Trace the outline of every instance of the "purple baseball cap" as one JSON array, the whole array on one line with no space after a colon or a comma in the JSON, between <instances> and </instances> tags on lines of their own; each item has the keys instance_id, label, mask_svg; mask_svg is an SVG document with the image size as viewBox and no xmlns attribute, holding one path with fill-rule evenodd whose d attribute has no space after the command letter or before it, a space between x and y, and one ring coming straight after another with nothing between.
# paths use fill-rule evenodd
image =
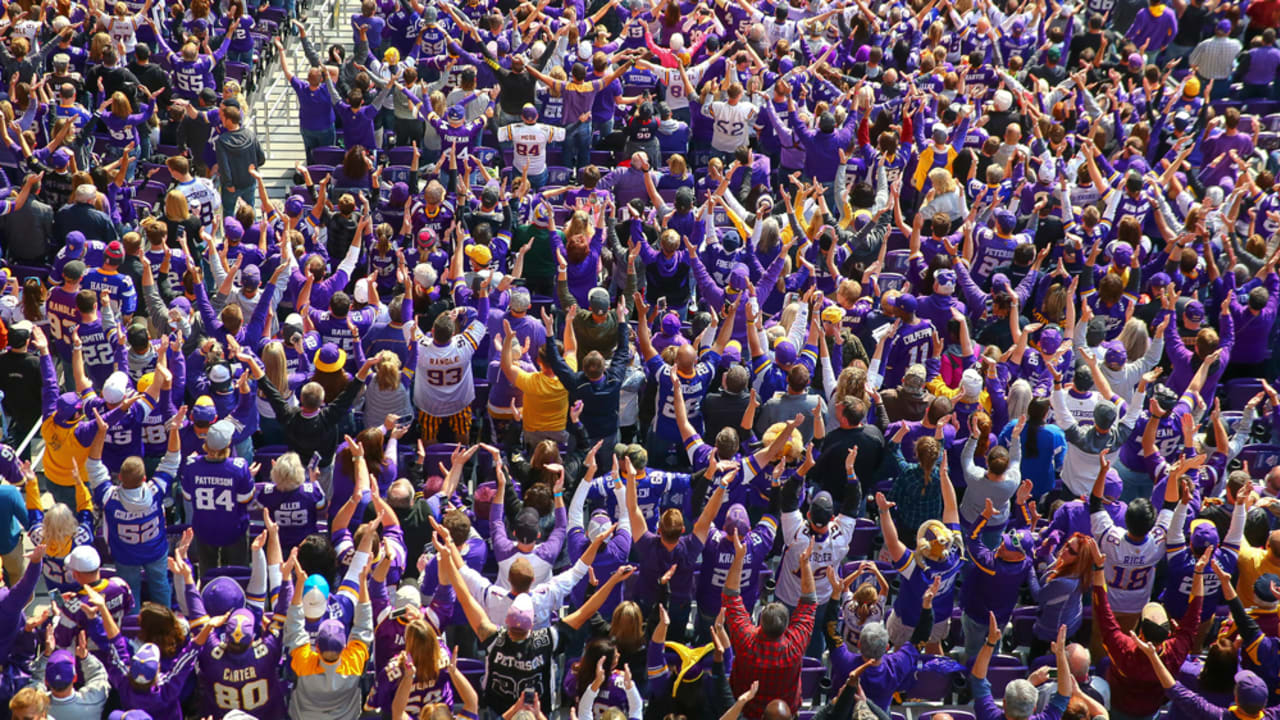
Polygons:
<instances>
[{"instance_id":1,"label":"purple baseball cap","mask_svg":"<svg viewBox=\"0 0 1280 720\"><path fill-rule=\"evenodd\" d=\"M1115 468L1109 470L1104 480L1104 497L1114 499L1119 499L1123 493L1123 482Z\"/></svg>"},{"instance_id":2,"label":"purple baseball cap","mask_svg":"<svg viewBox=\"0 0 1280 720\"><path fill-rule=\"evenodd\" d=\"M389 206L395 208L402 207L406 201L410 196L410 189L406 182L395 182L390 191L388 201Z\"/></svg>"},{"instance_id":3,"label":"purple baseball cap","mask_svg":"<svg viewBox=\"0 0 1280 720\"><path fill-rule=\"evenodd\" d=\"M750 530L750 521L748 513L744 506L739 503L733 503L729 507L726 513L724 525L724 531L727 533L737 532L740 538L745 537L746 533Z\"/></svg>"},{"instance_id":4,"label":"purple baseball cap","mask_svg":"<svg viewBox=\"0 0 1280 720\"><path fill-rule=\"evenodd\" d=\"M720 367L726 368L735 363L741 362L742 358L741 346L739 342L735 340L731 340L726 345L724 351L721 355Z\"/></svg>"},{"instance_id":5,"label":"purple baseball cap","mask_svg":"<svg viewBox=\"0 0 1280 720\"><path fill-rule=\"evenodd\" d=\"M460 105L453 105L446 110L446 120L450 122L462 122L465 118L465 109Z\"/></svg>"},{"instance_id":6,"label":"purple baseball cap","mask_svg":"<svg viewBox=\"0 0 1280 720\"><path fill-rule=\"evenodd\" d=\"M82 407L81 399L79 394L74 392L65 392L58 396L54 418L55 422L61 425L65 425L70 424L74 417L81 411Z\"/></svg>"},{"instance_id":7,"label":"purple baseball cap","mask_svg":"<svg viewBox=\"0 0 1280 720\"><path fill-rule=\"evenodd\" d=\"M521 113L522 119L530 123L536 122L539 116L537 108L531 103L526 103L522 106Z\"/></svg>"},{"instance_id":8,"label":"purple baseball cap","mask_svg":"<svg viewBox=\"0 0 1280 720\"><path fill-rule=\"evenodd\" d=\"M1128 362L1128 355L1123 343L1117 340L1113 341L1105 341L1101 345L1104 351L1103 361L1107 364L1118 364L1122 365Z\"/></svg>"},{"instance_id":9,"label":"purple baseball cap","mask_svg":"<svg viewBox=\"0 0 1280 720\"><path fill-rule=\"evenodd\" d=\"M169 305L170 309L176 309L185 314L189 314L192 308L190 301L186 297L180 296L172 300Z\"/></svg>"},{"instance_id":10,"label":"purple baseball cap","mask_svg":"<svg viewBox=\"0 0 1280 720\"><path fill-rule=\"evenodd\" d=\"M54 650L47 662L45 676L45 682L51 688L58 690L68 687L74 683L76 676L76 663L74 655L69 651L64 649Z\"/></svg>"},{"instance_id":11,"label":"purple baseball cap","mask_svg":"<svg viewBox=\"0 0 1280 720\"><path fill-rule=\"evenodd\" d=\"M305 209L306 204L304 200L300 195L291 195L285 200L284 207L285 213L290 216L296 216L301 214Z\"/></svg>"},{"instance_id":12,"label":"purple baseball cap","mask_svg":"<svg viewBox=\"0 0 1280 720\"><path fill-rule=\"evenodd\" d=\"M747 288L749 279L749 271L745 264L741 263L736 263L730 270L728 285L731 290L739 292Z\"/></svg>"},{"instance_id":13,"label":"purple baseball cap","mask_svg":"<svg viewBox=\"0 0 1280 720\"><path fill-rule=\"evenodd\" d=\"M894 307L909 315L915 315L918 305L917 299L913 295L904 293L898 296L894 303Z\"/></svg>"},{"instance_id":14,"label":"purple baseball cap","mask_svg":"<svg viewBox=\"0 0 1280 720\"><path fill-rule=\"evenodd\" d=\"M1202 322L1205 318L1205 308L1201 302L1196 300L1191 300L1183 310L1183 316L1186 321L1197 323Z\"/></svg>"},{"instance_id":15,"label":"purple baseball cap","mask_svg":"<svg viewBox=\"0 0 1280 720\"><path fill-rule=\"evenodd\" d=\"M51 155L50 164L54 169L60 169L69 165L73 157L71 152L65 148L59 148Z\"/></svg>"},{"instance_id":16,"label":"purple baseball cap","mask_svg":"<svg viewBox=\"0 0 1280 720\"><path fill-rule=\"evenodd\" d=\"M161 657L159 649L154 643L145 643L133 654L129 668L129 680L140 685L148 685L155 681L158 675Z\"/></svg>"},{"instance_id":17,"label":"purple baseball cap","mask_svg":"<svg viewBox=\"0 0 1280 720\"><path fill-rule=\"evenodd\" d=\"M233 217L226 217L224 220L224 233L229 240L240 240L244 235L244 230L243 226L238 220Z\"/></svg>"},{"instance_id":18,"label":"purple baseball cap","mask_svg":"<svg viewBox=\"0 0 1280 720\"><path fill-rule=\"evenodd\" d=\"M1217 32L1226 33L1230 33L1232 29L1232 24L1230 20L1224 19L1218 21L1215 28Z\"/></svg>"},{"instance_id":19,"label":"purple baseball cap","mask_svg":"<svg viewBox=\"0 0 1280 720\"><path fill-rule=\"evenodd\" d=\"M1133 68L1142 68L1144 61L1144 57L1140 54L1135 52L1129 55L1127 59L1129 65Z\"/></svg>"},{"instance_id":20,"label":"purple baseball cap","mask_svg":"<svg viewBox=\"0 0 1280 720\"><path fill-rule=\"evenodd\" d=\"M1205 548L1218 545L1220 541L1220 537L1215 526L1209 520L1195 520L1192 524L1192 529L1190 541L1190 545L1194 554L1198 556L1203 553Z\"/></svg>"},{"instance_id":21,"label":"purple baseball cap","mask_svg":"<svg viewBox=\"0 0 1280 720\"><path fill-rule=\"evenodd\" d=\"M1131 262L1133 255L1133 247L1127 243L1121 242L1116 242L1111 249L1111 258L1113 263L1118 266L1127 266Z\"/></svg>"},{"instance_id":22,"label":"purple baseball cap","mask_svg":"<svg viewBox=\"0 0 1280 720\"><path fill-rule=\"evenodd\" d=\"M1158 272L1151 277L1148 283L1149 288L1162 289L1168 286L1171 281L1171 279L1169 275L1163 272Z\"/></svg>"},{"instance_id":23,"label":"purple baseball cap","mask_svg":"<svg viewBox=\"0 0 1280 720\"><path fill-rule=\"evenodd\" d=\"M662 333L666 335L675 335L680 331L681 325L679 317L675 313L669 312L662 317L660 324Z\"/></svg>"},{"instance_id":24,"label":"purple baseball cap","mask_svg":"<svg viewBox=\"0 0 1280 720\"><path fill-rule=\"evenodd\" d=\"M322 653L335 652L342 652L347 643L347 634L342 622L335 619L329 618L321 622L316 635L315 642L318 651Z\"/></svg>"},{"instance_id":25,"label":"purple baseball cap","mask_svg":"<svg viewBox=\"0 0 1280 720\"><path fill-rule=\"evenodd\" d=\"M1017 19L1012 23L1011 30L1014 34L1022 33L1025 30L1026 24L1024 20L1020 19Z\"/></svg>"},{"instance_id":26,"label":"purple baseball cap","mask_svg":"<svg viewBox=\"0 0 1280 720\"><path fill-rule=\"evenodd\" d=\"M1011 286L1010 280L1006 274L1002 273L997 273L991 278L992 287L995 288L999 287L1010 288Z\"/></svg>"},{"instance_id":27,"label":"purple baseball cap","mask_svg":"<svg viewBox=\"0 0 1280 720\"><path fill-rule=\"evenodd\" d=\"M999 230L1006 233L1010 233L1016 228L1017 218L1013 212L1003 208L998 208L992 213Z\"/></svg>"},{"instance_id":28,"label":"purple baseball cap","mask_svg":"<svg viewBox=\"0 0 1280 720\"><path fill-rule=\"evenodd\" d=\"M1259 676L1250 670L1242 670L1235 675L1235 693L1236 703L1240 711L1249 715L1260 716L1267 705L1270 694L1266 682Z\"/></svg>"},{"instance_id":29,"label":"purple baseball cap","mask_svg":"<svg viewBox=\"0 0 1280 720\"><path fill-rule=\"evenodd\" d=\"M246 289L255 289L259 287L262 281L261 272L258 266L254 265L249 265L241 268L240 278L241 286Z\"/></svg>"},{"instance_id":30,"label":"purple baseball cap","mask_svg":"<svg viewBox=\"0 0 1280 720\"><path fill-rule=\"evenodd\" d=\"M68 247L78 251L83 248L86 242L86 236L80 231L74 230L67 233L65 240L65 245Z\"/></svg>"},{"instance_id":31,"label":"purple baseball cap","mask_svg":"<svg viewBox=\"0 0 1280 720\"><path fill-rule=\"evenodd\" d=\"M532 631L535 613L531 596L525 593L517 596L512 600L505 617L505 624L507 628L527 632Z\"/></svg>"},{"instance_id":32,"label":"purple baseball cap","mask_svg":"<svg viewBox=\"0 0 1280 720\"><path fill-rule=\"evenodd\" d=\"M1047 354L1053 354L1059 349L1063 341L1062 333L1055 327L1047 327L1040 332L1039 339L1040 350Z\"/></svg>"},{"instance_id":33,"label":"purple baseball cap","mask_svg":"<svg viewBox=\"0 0 1280 720\"><path fill-rule=\"evenodd\" d=\"M201 593L201 598L209 616L214 617L245 607L246 601L244 591L238 583L230 577L223 576L214 579L205 585Z\"/></svg>"},{"instance_id":34,"label":"purple baseball cap","mask_svg":"<svg viewBox=\"0 0 1280 720\"><path fill-rule=\"evenodd\" d=\"M781 366L789 366L795 363L798 355L795 345L790 340L781 340L774 347L774 363Z\"/></svg>"}]
</instances>

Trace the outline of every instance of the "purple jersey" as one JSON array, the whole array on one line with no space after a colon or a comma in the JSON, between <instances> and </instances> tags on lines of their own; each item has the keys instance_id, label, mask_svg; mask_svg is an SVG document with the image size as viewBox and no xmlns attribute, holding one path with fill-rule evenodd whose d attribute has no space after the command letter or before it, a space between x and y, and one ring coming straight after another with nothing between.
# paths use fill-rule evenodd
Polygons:
<instances>
[{"instance_id":1,"label":"purple jersey","mask_svg":"<svg viewBox=\"0 0 1280 720\"><path fill-rule=\"evenodd\" d=\"M119 331L115 328L104 328L100 319L89 323L82 322L78 323L79 335L82 345L82 356L85 370L95 389L101 390L108 377L118 369L127 368L127 362L124 358L125 349L118 341ZM65 338L70 342L70 333Z\"/></svg>"},{"instance_id":2,"label":"purple jersey","mask_svg":"<svg viewBox=\"0 0 1280 720\"><path fill-rule=\"evenodd\" d=\"M54 287L49 291L46 303L46 313L49 321L47 332L51 339L54 352L66 362L70 361L72 331L80 326L81 315L76 306L76 293L67 291L60 287Z\"/></svg>"},{"instance_id":3,"label":"purple jersey","mask_svg":"<svg viewBox=\"0 0 1280 720\"><path fill-rule=\"evenodd\" d=\"M277 636L264 633L241 652L232 652L225 637L219 643L208 642L200 652L197 663L197 672L204 695L204 712L219 719L232 710L240 710L264 718L282 718L286 716L286 689L280 681L281 642Z\"/></svg>"},{"instance_id":4,"label":"purple jersey","mask_svg":"<svg viewBox=\"0 0 1280 720\"><path fill-rule=\"evenodd\" d=\"M977 234L977 246L971 266L971 275L978 284L983 287L988 287L995 268L1012 262L1014 251L1020 240L1019 236L1004 237L992 232L987 228Z\"/></svg>"},{"instance_id":5,"label":"purple jersey","mask_svg":"<svg viewBox=\"0 0 1280 720\"><path fill-rule=\"evenodd\" d=\"M448 666L449 651L441 642L437 656L437 673L435 681L415 682L409 696L406 712L409 717L417 717L429 705L439 703L451 706L453 702L453 690L449 675ZM379 669L373 694L369 704L382 710L383 716L387 717L404 671L402 657L398 655L391 661Z\"/></svg>"},{"instance_id":6,"label":"purple jersey","mask_svg":"<svg viewBox=\"0 0 1280 720\"><path fill-rule=\"evenodd\" d=\"M228 545L245 536L248 531L249 519L248 506L254 496L255 488L249 469L248 461L242 458L229 458L223 461L211 461L203 456L189 461L182 472L181 486L184 499L194 507L192 523L196 536L202 543L217 546Z\"/></svg>"},{"instance_id":7,"label":"purple jersey","mask_svg":"<svg viewBox=\"0 0 1280 720\"><path fill-rule=\"evenodd\" d=\"M713 617L719 612L724 584L734 557L733 541L729 535L720 529L713 529L709 535L702 557L702 563L698 586L697 603L699 612L704 616ZM747 554L742 567L741 592L743 602L749 613L756 603L762 587L761 572L772 549L777 529L777 522L771 515L765 515L746 537Z\"/></svg>"},{"instance_id":8,"label":"purple jersey","mask_svg":"<svg viewBox=\"0 0 1280 720\"><path fill-rule=\"evenodd\" d=\"M73 645L79 632L93 627L94 621L85 610L91 607L83 588L73 591L74 597L62 603L55 630L55 642L58 647L69 647ZM132 613L135 602L128 585L121 577L101 578L94 586L94 590L103 596L108 610L117 623L122 622L124 616ZM107 657L107 647L98 643L99 637L95 632L86 632L89 650L99 659L105 662Z\"/></svg>"},{"instance_id":9,"label":"purple jersey","mask_svg":"<svg viewBox=\"0 0 1280 720\"><path fill-rule=\"evenodd\" d=\"M282 549L286 552L300 544L305 537L317 530L319 520L327 506L327 501L323 490L319 484L305 480L300 486L291 490L281 490L273 484L268 484L262 488L256 499L258 505L269 510L274 520L279 527L279 536Z\"/></svg>"},{"instance_id":10,"label":"purple jersey","mask_svg":"<svg viewBox=\"0 0 1280 720\"><path fill-rule=\"evenodd\" d=\"M918 319L916 322L902 325L892 340L888 349L882 374L884 379L882 386L889 388L898 387L910 366L916 364L924 364L930 356L932 348L932 339L935 331L931 322Z\"/></svg>"}]
</instances>

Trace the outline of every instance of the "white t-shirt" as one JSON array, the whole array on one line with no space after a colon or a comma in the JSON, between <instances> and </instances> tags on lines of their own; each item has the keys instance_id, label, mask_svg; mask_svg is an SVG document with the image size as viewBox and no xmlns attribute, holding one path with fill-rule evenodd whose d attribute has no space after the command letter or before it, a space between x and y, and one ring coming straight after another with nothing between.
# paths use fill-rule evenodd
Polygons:
<instances>
[{"instance_id":1,"label":"white t-shirt","mask_svg":"<svg viewBox=\"0 0 1280 720\"><path fill-rule=\"evenodd\" d=\"M559 142L565 140L565 131L563 127L555 127L540 123L528 124L523 122L500 127L498 132L499 142L512 142L514 150L513 164L516 169L523 172L526 168L531 176L540 174L547 169L546 156L546 147L549 142Z\"/></svg>"},{"instance_id":2,"label":"white t-shirt","mask_svg":"<svg viewBox=\"0 0 1280 720\"><path fill-rule=\"evenodd\" d=\"M757 107L749 102L741 101L732 105L727 102L717 101L704 106L704 114L714 119L714 130L711 143L713 148L720 152L731 153L748 142L752 122L758 111Z\"/></svg>"},{"instance_id":3,"label":"white t-shirt","mask_svg":"<svg viewBox=\"0 0 1280 720\"><path fill-rule=\"evenodd\" d=\"M442 418L451 416L465 409L475 398L475 390L471 366L471 358L486 332L484 324L477 320L471 323L463 333L453 336L451 342L443 346L436 345L428 335L420 339L414 386L414 406L433 417Z\"/></svg>"}]
</instances>

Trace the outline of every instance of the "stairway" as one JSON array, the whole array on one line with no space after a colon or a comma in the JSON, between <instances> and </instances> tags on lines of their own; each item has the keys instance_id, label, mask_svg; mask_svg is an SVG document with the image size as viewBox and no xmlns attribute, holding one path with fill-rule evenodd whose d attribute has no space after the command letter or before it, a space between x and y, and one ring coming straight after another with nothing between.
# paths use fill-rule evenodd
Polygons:
<instances>
[{"instance_id":1,"label":"stairway","mask_svg":"<svg viewBox=\"0 0 1280 720\"><path fill-rule=\"evenodd\" d=\"M266 71L251 103L254 128L267 156L267 163L260 170L271 199L284 199L292 186L295 163L305 163L305 149L299 130L297 95L289 85L276 59ZM302 13L309 40L320 54L331 44L340 43L350 49L352 40L349 18L360 10L360 0L327 0L315 3ZM290 28L284 39L284 53L291 71L295 76L305 78L309 66L295 28Z\"/></svg>"}]
</instances>

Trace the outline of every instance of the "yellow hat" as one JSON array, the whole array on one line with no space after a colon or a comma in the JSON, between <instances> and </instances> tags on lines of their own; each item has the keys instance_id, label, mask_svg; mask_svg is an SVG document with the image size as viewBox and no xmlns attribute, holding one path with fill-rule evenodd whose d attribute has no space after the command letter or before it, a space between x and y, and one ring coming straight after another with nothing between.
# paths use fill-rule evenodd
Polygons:
<instances>
[{"instance_id":1,"label":"yellow hat","mask_svg":"<svg viewBox=\"0 0 1280 720\"><path fill-rule=\"evenodd\" d=\"M837 323L842 323L845 314L843 309L837 305L831 305L824 309L821 314L821 319L826 322Z\"/></svg>"},{"instance_id":2,"label":"yellow hat","mask_svg":"<svg viewBox=\"0 0 1280 720\"><path fill-rule=\"evenodd\" d=\"M140 377L136 383L137 390L142 393L146 393L147 391L154 381L155 377L154 372L149 372Z\"/></svg>"},{"instance_id":3,"label":"yellow hat","mask_svg":"<svg viewBox=\"0 0 1280 720\"><path fill-rule=\"evenodd\" d=\"M489 247L479 244L473 244L465 248L464 253L475 262L483 266L487 266L492 261L492 253Z\"/></svg>"},{"instance_id":4,"label":"yellow hat","mask_svg":"<svg viewBox=\"0 0 1280 720\"><path fill-rule=\"evenodd\" d=\"M391 47L384 52L384 62L387 64L395 64L399 62L400 58L400 54L397 48Z\"/></svg>"},{"instance_id":5,"label":"yellow hat","mask_svg":"<svg viewBox=\"0 0 1280 720\"><path fill-rule=\"evenodd\" d=\"M672 695L675 696L677 690L682 682L692 682L702 676L702 668L698 668L699 663L714 650L715 645L710 643L700 647L692 648L682 644L673 642L666 642L665 647L675 652L680 661L680 669L672 684Z\"/></svg>"},{"instance_id":6,"label":"yellow hat","mask_svg":"<svg viewBox=\"0 0 1280 720\"><path fill-rule=\"evenodd\" d=\"M783 457L797 457L804 445L802 437L798 429L792 430L790 440L784 445L782 453ZM766 447L770 446L773 442L787 427L787 423L780 422L772 425L765 432L762 438L763 445Z\"/></svg>"},{"instance_id":7,"label":"yellow hat","mask_svg":"<svg viewBox=\"0 0 1280 720\"><path fill-rule=\"evenodd\" d=\"M1184 87L1184 94L1188 97L1195 97L1200 93L1201 87L1199 79L1193 76L1188 79Z\"/></svg>"}]
</instances>

